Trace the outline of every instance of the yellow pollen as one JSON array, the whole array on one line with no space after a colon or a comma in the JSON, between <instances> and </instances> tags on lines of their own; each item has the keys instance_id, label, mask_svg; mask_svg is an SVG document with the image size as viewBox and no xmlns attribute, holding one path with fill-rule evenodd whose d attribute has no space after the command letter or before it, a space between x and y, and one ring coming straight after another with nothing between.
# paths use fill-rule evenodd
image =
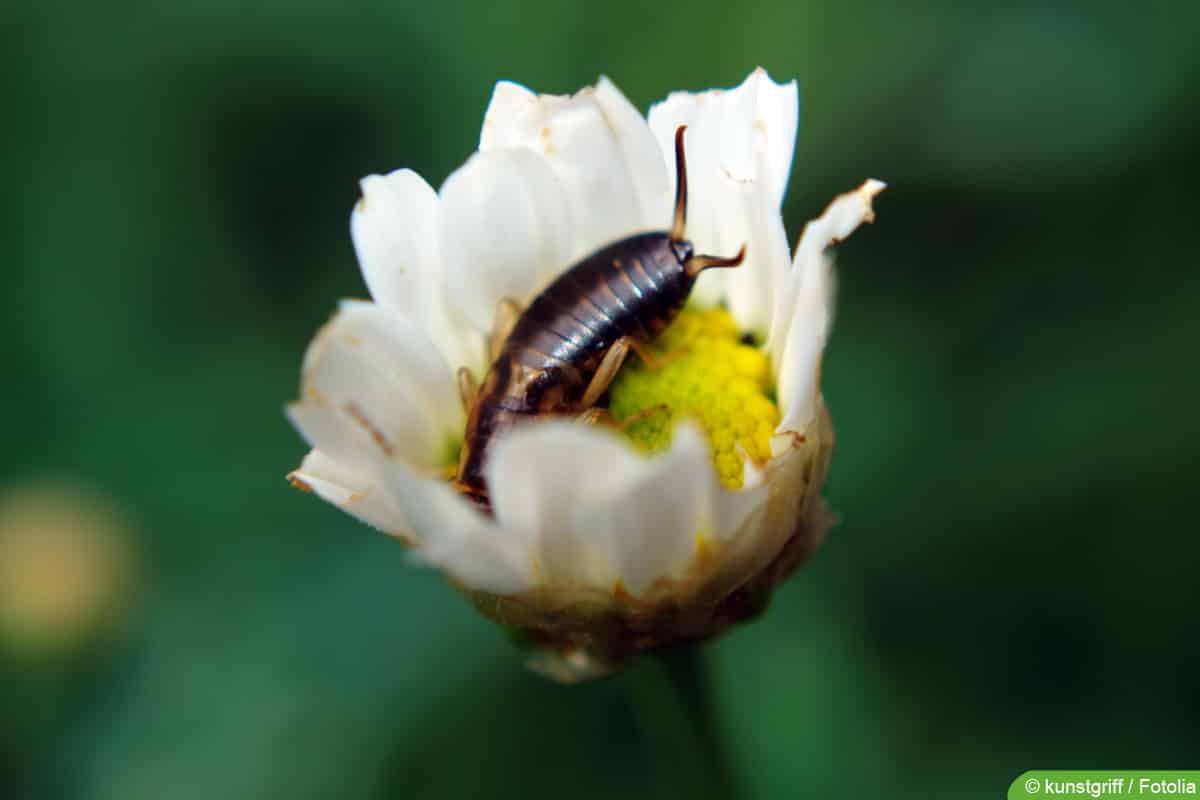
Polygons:
<instances>
[{"instance_id":1,"label":"yellow pollen","mask_svg":"<svg viewBox=\"0 0 1200 800\"><path fill-rule=\"evenodd\" d=\"M645 452L658 452L668 448L675 423L684 418L694 419L706 433L720 481L729 490L743 487L743 452L754 462L762 463L770 458L770 438L781 417L773 400L773 383L768 358L760 349L740 342L740 331L729 312L720 308L699 310L688 308L651 344L663 363L655 370L636 357L630 357L610 388L610 412L618 422L632 418L625 430L626 436Z\"/></svg>"}]
</instances>

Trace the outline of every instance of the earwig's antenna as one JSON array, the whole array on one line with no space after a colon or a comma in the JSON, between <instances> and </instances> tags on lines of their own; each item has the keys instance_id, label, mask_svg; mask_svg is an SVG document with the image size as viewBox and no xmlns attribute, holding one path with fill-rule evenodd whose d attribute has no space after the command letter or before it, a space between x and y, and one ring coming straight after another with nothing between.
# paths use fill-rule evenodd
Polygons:
<instances>
[{"instance_id":1,"label":"earwig's antenna","mask_svg":"<svg viewBox=\"0 0 1200 800\"><path fill-rule=\"evenodd\" d=\"M694 278L702 271L709 268L730 268L739 266L744 260L747 245L743 244L736 255L731 258L725 258L707 255L695 255L686 262L685 268L688 276Z\"/></svg>"},{"instance_id":2,"label":"earwig's antenna","mask_svg":"<svg viewBox=\"0 0 1200 800\"><path fill-rule=\"evenodd\" d=\"M680 125L675 131L675 150L677 179L674 220L668 235L672 241L683 241L685 236L687 193L687 183L686 164L683 139L687 125Z\"/></svg>"}]
</instances>

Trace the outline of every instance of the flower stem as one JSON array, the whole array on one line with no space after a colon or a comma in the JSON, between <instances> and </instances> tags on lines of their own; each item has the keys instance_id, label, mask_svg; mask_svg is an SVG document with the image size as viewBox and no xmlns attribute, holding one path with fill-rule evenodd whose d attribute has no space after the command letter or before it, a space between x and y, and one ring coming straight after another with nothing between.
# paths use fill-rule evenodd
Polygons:
<instances>
[{"instance_id":1,"label":"flower stem","mask_svg":"<svg viewBox=\"0 0 1200 800\"><path fill-rule=\"evenodd\" d=\"M643 658L628 675L636 716L661 784L663 796L733 798L736 793L717 730L710 684L700 647L680 647Z\"/></svg>"}]
</instances>

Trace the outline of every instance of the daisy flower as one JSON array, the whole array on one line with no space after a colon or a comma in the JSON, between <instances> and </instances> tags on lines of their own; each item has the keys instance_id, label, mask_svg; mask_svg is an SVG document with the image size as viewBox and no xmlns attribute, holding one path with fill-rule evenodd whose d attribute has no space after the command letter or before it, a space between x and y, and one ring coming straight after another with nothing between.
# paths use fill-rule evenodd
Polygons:
<instances>
[{"instance_id":1,"label":"daisy flower","mask_svg":"<svg viewBox=\"0 0 1200 800\"><path fill-rule=\"evenodd\" d=\"M436 190L411 169L366 177L351 217L351 236L372 301L345 301L311 343L304 361L300 395L287 414L312 448L289 480L408 545L447 576L484 614L510 629L530 649L532 665L559 680L580 680L612 672L643 651L708 638L761 610L774 587L818 548L830 521L820 494L833 448L832 427L819 390L821 356L832 320L832 247L873 216L870 202L885 185L872 179L836 199L805 228L791 253L781 214L798 125L796 83L777 84L760 68L735 89L672 93L643 116L606 77L571 96L540 95L509 81L496 84L475 153ZM731 254L746 246L740 268L703 272L682 315L650 345L661 357L653 368L631 358L610 388L605 401L615 425L551 418L515 428L490 446L485 468L491 512L481 511L452 487L467 418L455 376L464 368L481 377L488 371L488 337L499 302L508 298L526 304L561 273L602 246L670 224L675 177L674 132L687 125L688 235L697 252Z\"/></svg>"}]
</instances>

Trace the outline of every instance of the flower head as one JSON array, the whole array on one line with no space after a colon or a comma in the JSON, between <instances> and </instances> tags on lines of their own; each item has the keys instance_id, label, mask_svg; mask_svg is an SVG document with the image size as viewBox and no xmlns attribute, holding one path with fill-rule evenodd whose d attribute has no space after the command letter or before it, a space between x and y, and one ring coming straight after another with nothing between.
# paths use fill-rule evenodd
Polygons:
<instances>
[{"instance_id":1,"label":"flower head","mask_svg":"<svg viewBox=\"0 0 1200 800\"><path fill-rule=\"evenodd\" d=\"M819 495L832 449L832 429L819 392L820 359L831 320L832 278L829 248L872 217L871 200L884 186L873 180L838 198L806 228L791 254L780 210L789 175L797 126L797 86L776 84L760 68L734 90L670 94L643 118L607 78L569 97L538 95L513 83L498 82L484 119L479 148L436 192L412 170L365 178L351 221L352 237L373 302L346 301L314 340L305 359L300 399L288 414L313 448L291 481L407 543L444 572L485 614L520 633L544 671L567 680L589 677L617 668L640 651L710 636L761 609L772 588L819 545L829 520ZM688 234L698 252L732 253L745 244L745 262L736 270L707 271L697 280L688 310L651 345L661 364L627 364L606 394L616 425L588 425L563 417L521 425L492 443L485 468L491 513L482 513L450 486L466 420L455 371L487 372L488 334L499 302L508 297L525 304L558 275L601 246L668 225L675 186L673 138L680 125L687 125Z\"/></svg>"}]
</instances>

